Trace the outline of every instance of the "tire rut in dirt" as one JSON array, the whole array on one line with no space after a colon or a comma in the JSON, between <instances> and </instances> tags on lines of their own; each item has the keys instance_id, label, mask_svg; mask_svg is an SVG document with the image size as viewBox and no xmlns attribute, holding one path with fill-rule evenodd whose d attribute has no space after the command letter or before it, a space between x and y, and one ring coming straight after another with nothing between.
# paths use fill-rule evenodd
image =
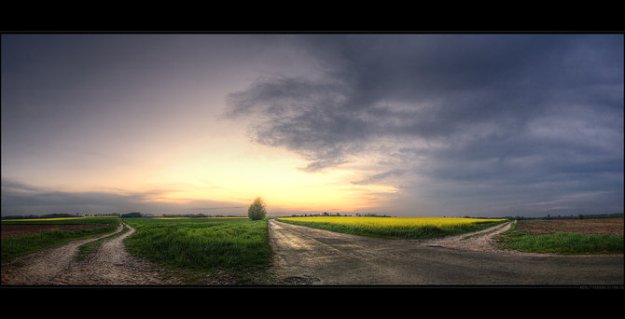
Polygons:
<instances>
[{"instance_id":1,"label":"tire rut in dirt","mask_svg":"<svg viewBox=\"0 0 625 319\"><path fill-rule=\"evenodd\" d=\"M107 239L98 247L96 251L85 260L75 262L74 257L81 245L119 233L123 230L124 224L120 226L115 232L89 239L75 241L63 246L53 249L36 253L20 260L22 267L2 266L2 283L8 285L163 285L176 284L180 281L173 276L169 276L156 265L130 255L123 244L123 240L134 233L135 229L127 225L129 231L115 238Z\"/></svg>"}]
</instances>

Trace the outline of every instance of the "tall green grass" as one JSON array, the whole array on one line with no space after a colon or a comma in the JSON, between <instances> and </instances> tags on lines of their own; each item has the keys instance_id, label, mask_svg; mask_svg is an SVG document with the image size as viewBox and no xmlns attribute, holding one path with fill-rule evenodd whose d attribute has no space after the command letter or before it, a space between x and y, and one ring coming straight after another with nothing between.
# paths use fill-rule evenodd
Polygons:
<instances>
[{"instance_id":1,"label":"tall green grass","mask_svg":"<svg viewBox=\"0 0 625 319\"><path fill-rule=\"evenodd\" d=\"M270 264L271 251L268 240L267 220L251 221L246 218L185 218L183 219L124 219L125 222L136 229L136 233L125 239L124 243L131 253L149 260L166 265L182 274L188 274L192 272L206 275L220 272L224 272L236 276L239 280L248 274L265 270Z\"/></svg>"}]
</instances>

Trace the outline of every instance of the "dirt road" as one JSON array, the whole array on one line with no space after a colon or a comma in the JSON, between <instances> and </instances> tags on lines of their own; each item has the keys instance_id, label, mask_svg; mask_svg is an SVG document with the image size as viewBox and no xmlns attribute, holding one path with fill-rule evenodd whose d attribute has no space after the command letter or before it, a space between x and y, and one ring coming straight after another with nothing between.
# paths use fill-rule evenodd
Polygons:
<instances>
[{"instance_id":1,"label":"dirt road","mask_svg":"<svg viewBox=\"0 0 625 319\"><path fill-rule=\"evenodd\" d=\"M108 236L109 234L93 238L75 241L57 248L43 251L27 256L17 262L23 266L17 267L13 265L2 265L2 285L166 285L179 283L176 278L162 279L166 276L156 267L152 264L129 255L123 244L123 240L136 231L131 227L126 225L130 230L124 234L108 240L101 244L94 254L82 262L75 261L73 257L77 254L78 246ZM120 226L114 233L121 232L124 226Z\"/></svg>"},{"instance_id":2,"label":"dirt road","mask_svg":"<svg viewBox=\"0 0 625 319\"><path fill-rule=\"evenodd\" d=\"M437 239L428 240L423 242L427 247L440 247L463 250L487 252L504 252L498 248L494 241L495 236L509 230L516 221L512 222L508 222L492 227L480 231ZM523 253L513 253L519 255Z\"/></svg>"},{"instance_id":3,"label":"dirt road","mask_svg":"<svg viewBox=\"0 0 625 319\"><path fill-rule=\"evenodd\" d=\"M271 219L269 226L271 244L274 251L274 274L282 284L363 285L601 285L624 285L623 255L609 256L551 256L501 252L493 248L491 237L510 226L505 224L476 233L439 240L415 240L381 239L339 233L282 223Z\"/></svg>"},{"instance_id":4,"label":"dirt road","mask_svg":"<svg viewBox=\"0 0 625 319\"><path fill-rule=\"evenodd\" d=\"M623 255L611 256L552 256L504 252L496 249L492 241L493 236L508 229L509 224L500 225L475 233L434 240L404 240L382 239L345 234L282 223L270 220L270 242L274 251L274 266L272 271L277 284L375 285L599 285L612 284L623 285ZM73 260L80 245L107 236L75 241L63 246L29 255L18 261L22 266L2 265L2 285L175 285L181 283L178 278L166 274L153 264L129 255L123 244L123 240L134 233L134 229L128 225L129 231L122 235L106 241L86 260L79 262ZM122 232L121 225L115 232Z\"/></svg>"}]
</instances>

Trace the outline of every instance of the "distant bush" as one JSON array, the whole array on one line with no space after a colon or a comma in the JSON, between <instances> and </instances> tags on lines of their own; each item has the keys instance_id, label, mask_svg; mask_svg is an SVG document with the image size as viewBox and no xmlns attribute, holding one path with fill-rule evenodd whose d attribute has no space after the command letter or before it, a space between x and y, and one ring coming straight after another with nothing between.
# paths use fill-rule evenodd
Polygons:
<instances>
[{"instance_id":1,"label":"distant bush","mask_svg":"<svg viewBox=\"0 0 625 319\"><path fill-rule=\"evenodd\" d=\"M265 218L266 214L265 204L264 204L263 200L259 197L254 200L254 201L250 206L248 210L248 217L252 220L260 220L264 218Z\"/></svg>"}]
</instances>

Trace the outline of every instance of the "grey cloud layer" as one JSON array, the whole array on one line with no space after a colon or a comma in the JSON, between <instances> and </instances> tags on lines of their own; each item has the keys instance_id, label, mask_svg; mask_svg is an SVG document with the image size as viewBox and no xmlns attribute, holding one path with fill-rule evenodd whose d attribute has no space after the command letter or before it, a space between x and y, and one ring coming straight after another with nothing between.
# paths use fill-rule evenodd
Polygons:
<instances>
[{"instance_id":1,"label":"grey cloud layer","mask_svg":"<svg viewBox=\"0 0 625 319\"><path fill-rule=\"evenodd\" d=\"M64 192L42 188L11 180L1 179L1 211L3 216L26 214L71 213L103 213L137 211L148 213L215 213L224 212L229 214L234 213L241 213L245 212L245 207L226 202L203 200L195 200L187 204L166 203L154 201L154 197L160 197L170 192L166 190L159 190L140 192Z\"/></svg>"},{"instance_id":2,"label":"grey cloud layer","mask_svg":"<svg viewBox=\"0 0 625 319\"><path fill-rule=\"evenodd\" d=\"M476 203L470 209L485 211L510 212L522 209L535 214L555 209L623 210L623 160L623 36L519 36L472 36L466 35L416 36L323 36L302 38L298 44L318 58L326 73L323 79L283 77L261 78L246 89L229 95L233 116L251 116L254 120L250 130L253 140L259 143L293 150L309 160L308 170L313 171L349 163L351 159L385 149L385 163L372 163L378 170L357 184L386 181L402 188L396 203L404 203L400 210L409 212L417 197L423 207L442 212L467 212L466 200L448 200L451 195ZM593 208L581 202L599 204Z\"/></svg>"}]
</instances>

